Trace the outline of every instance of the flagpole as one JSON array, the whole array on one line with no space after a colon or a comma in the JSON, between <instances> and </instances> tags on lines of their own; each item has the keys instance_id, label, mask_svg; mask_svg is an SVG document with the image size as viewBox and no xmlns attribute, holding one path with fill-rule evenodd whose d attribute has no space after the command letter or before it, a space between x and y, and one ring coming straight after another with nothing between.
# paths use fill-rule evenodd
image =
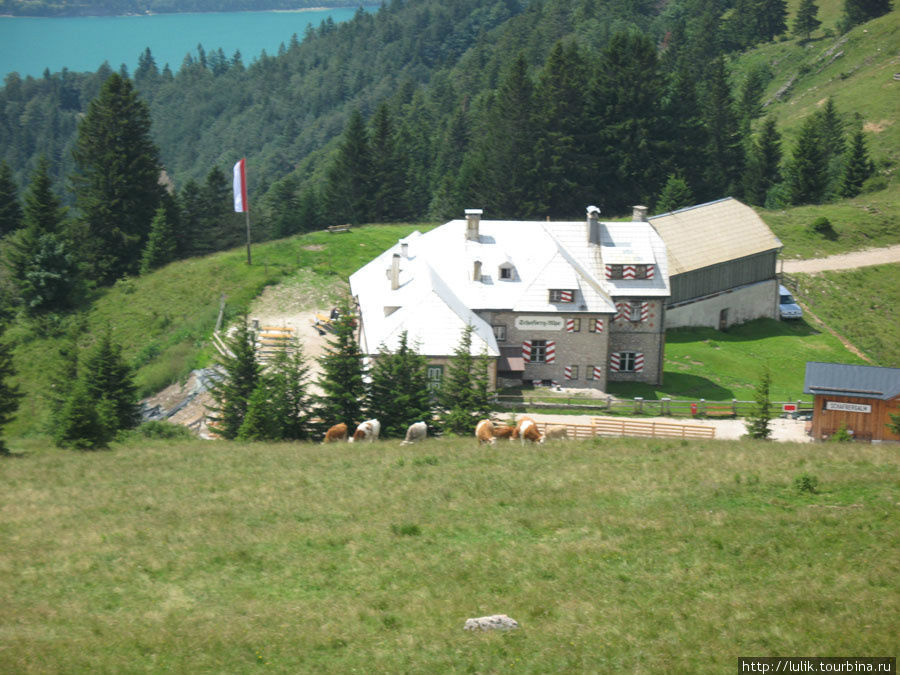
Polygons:
<instances>
[{"instance_id":1,"label":"flagpole","mask_svg":"<svg viewBox=\"0 0 900 675\"><path fill-rule=\"evenodd\" d=\"M246 178L246 159L243 158L234 165L233 174L234 202L234 208L235 212L245 212L247 252L247 262L248 266L252 264L251 251L251 235L250 224L249 203Z\"/></svg>"},{"instance_id":2,"label":"flagpole","mask_svg":"<svg viewBox=\"0 0 900 675\"><path fill-rule=\"evenodd\" d=\"M249 208L245 209L246 223L246 235L247 257L247 262L248 266L252 265L251 256L251 238L250 221L250 217Z\"/></svg>"}]
</instances>

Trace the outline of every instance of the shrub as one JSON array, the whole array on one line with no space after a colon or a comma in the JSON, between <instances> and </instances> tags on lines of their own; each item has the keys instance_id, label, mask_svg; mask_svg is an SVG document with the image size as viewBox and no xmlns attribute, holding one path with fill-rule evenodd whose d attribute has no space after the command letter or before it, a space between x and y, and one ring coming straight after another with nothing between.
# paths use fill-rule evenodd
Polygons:
<instances>
[{"instance_id":1,"label":"shrub","mask_svg":"<svg viewBox=\"0 0 900 675\"><path fill-rule=\"evenodd\" d=\"M842 423L841 427L829 438L829 441L834 442L849 442L853 440L853 434L847 430L846 425Z\"/></svg>"},{"instance_id":2,"label":"shrub","mask_svg":"<svg viewBox=\"0 0 900 675\"><path fill-rule=\"evenodd\" d=\"M822 216L815 219L808 227L810 233L824 237L828 239L837 239L837 234L827 217Z\"/></svg>"},{"instance_id":3,"label":"shrub","mask_svg":"<svg viewBox=\"0 0 900 675\"><path fill-rule=\"evenodd\" d=\"M193 439L194 435L187 427L170 422L153 420L144 423L135 429L134 434L142 438L151 439L163 439L170 440L181 439L186 440Z\"/></svg>"},{"instance_id":4,"label":"shrub","mask_svg":"<svg viewBox=\"0 0 900 675\"><path fill-rule=\"evenodd\" d=\"M861 191L862 194L867 194L887 189L889 183L887 177L881 175L877 175L866 179L863 183Z\"/></svg>"},{"instance_id":5,"label":"shrub","mask_svg":"<svg viewBox=\"0 0 900 675\"><path fill-rule=\"evenodd\" d=\"M804 473L794 479L794 485L797 490L802 493L806 492L813 494L817 493L818 480L816 476L811 475L807 473Z\"/></svg>"}]
</instances>

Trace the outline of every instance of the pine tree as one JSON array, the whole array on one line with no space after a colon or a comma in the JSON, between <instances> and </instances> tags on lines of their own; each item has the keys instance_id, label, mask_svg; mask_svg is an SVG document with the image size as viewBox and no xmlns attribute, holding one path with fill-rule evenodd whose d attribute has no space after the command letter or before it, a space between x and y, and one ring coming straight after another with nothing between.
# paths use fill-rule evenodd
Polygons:
<instances>
[{"instance_id":1,"label":"pine tree","mask_svg":"<svg viewBox=\"0 0 900 675\"><path fill-rule=\"evenodd\" d=\"M393 353L381 347L370 372L371 379L368 400L368 415L381 421L381 437L387 438L404 437L407 429L412 423L419 421L431 422L431 396L426 375L427 359L416 352L415 348L409 345L406 330L400 336L398 347Z\"/></svg>"},{"instance_id":2,"label":"pine tree","mask_svg":"<svg viewBox=\"0 0 900 675\"><path fill-rule=\"evenodd\" d=\"M817 19L818 7L814 0L801 0L793 25L793 33L798 36L802 36L805 41L809 41L811 36L812 31L816 30L821 25L821 21Z\"/></svg>"},{"instance_id":3,"label":"pine tree","mask_svg":"<svg viewBox=\"0 0 900 675\"><path fill-rule=\"evenodd\" d=\"M338 306L339 316L333 322L333 335L327 342L324 353L319 359L321 371L318 384L324 395L316 396L316 405L319 416L326 426L343 422L351 429L363 419L363 412L367 396L367 388L364 378L363 357L355 337L357 323L356 314L347 298L343 298Z\"/></svg>"},{"instance_id":4,"label":"pine tree","mask_svg":"<svg viewBox=\"0 0 900 675\"><path fill-rule=\"evenodd\" d=\"M705 117L709 138L707 153L709 161L705 177L705 181L709 191L719 197L730 195L740 195L742 176L745 160L738 120L735 114L733 100L724 59L720 57L712 62L709 69L705 102Z\"/></svg>"},{"instance_id":5,"label":"pine tree","mask_svg":"<svg viewBox=\"0 0 900 675\"><path fill-rule=\"evenodd\" d=\"M250 399L260 380L260 367L256 357L256 337L249 325L246 316L241 316L238 321L235 332L225 341L230 353L219 356L219 368L222 376L211 385L210 390L215 405L210 408L213 431L229 441L236 438L247 413Z\"/></svg>"},{"instance_id":6,"label":"pine tree","mask_svg":"<svg viewBox=\"0 0 900 675\"><path fill-rule=\"evenodd\" d=\"M407 216L404 197L406 190L406 161L397 143L393 124L387 104L382 103L378 108L372 121L371 138L372 171L371 178L372 191L371 220L378 222L390 222L401 220Z\"/></svg>"},{"instance_id":7,"label":"pine tree","mask_svg":"<svg viewBox=\"0 0 900 675\"><path fill-rule=\"evenodd\" d=\"M803 124L787 169L787 184L792 205L821 203L825 196L829 182L827 161L821 138L818 120L814 117L808 117Z\"/></svg>"},{"instance_id":8,"label":"pine tree","mask_svg":"<svg viewBox=\"0 0 900 675\"><path fill-rule=\"evenodd\" d=\"M868 155L863 131L859 129L854 133L846 159L840 183L840 194L844 197L854 197L861 192L863 184L874 172L874 167Z\"/></svg>"},{"instance_id":9,"label":"pine tree","mask_svg":"<svg viewBox=\"0 0 900 675\"><path fill-rule=\"evenodd\" d=\"M665 165L669 174L678 172L692 189L695 198L704 201L717 195L705 192L704 176L707 164L708 135L700 108L694 79L686 68L680 68L671 77L663 104L664 125L669 131L666 142Z\"/></svg>"},{"instance_id":10,"label":"pine tree","mask_svg":"<svg viewBox=\"0 0 900 675\"><path fill-rule=\"evenodd\" d=\"M75 383L69 396L64 403L56 422L54 433L54 441L58 447L69 447L80 450L89 450L106 448L115 436L115 432L110 402L105 399L99 402L92 394L86 379L79 379Z\"/></svg>"},{"instance_id":11,"label":"pine tree","mask_svg":"<svg viewBox=\"0 0 900 675\"><path fill-rule=\"evenodd\" d=\"M782 157L780 135L777 130L775 120L768 117L763 121L761 130L751 147L747 170L745 176L744 193L747 200L753 205L765 205L767 196L770 189L781 181L781 173L780 166Z\"/></svg>"},{"instance_id":12,"label":"pine tree","mask_svg":"<svg viewBox=\"0 0 900 675\"><path fill-rule=\"evenodd\" d=\"M670 212L694 204L694 198L689 186L682 176L676 174L670 174L657 202L656 212Z\"/></svg>"},{"instance_id":13,"label":"pine tree","mask_svg":"<svg viewBox=\"0 0 900 675\"><path fill-rule=\"evenodd\" d=\"M6 426L12 421L19 406L19 402L22 395L19 390L18 385L10 381L16 374L12 356L12 348L4 338L7 327L3 324L0 328L0 455L9 455L9 450L4 441L2 433Z\"/></svg>"},{"instance_id":14,"label":"pine tree","mask_svg":"<svg viewBox=\"0 0 900 675\"><path fill-rule=\"evenodd\" d=\"M132 370L123 357L121 346L113 341L108 327L93 348L80 363L79 378L85 380L89 392L96 401L107 400L111 406L112 420L114 424L113 432L134 428L140 421L140 408Z\"/></svg>"},{"instance_id":15,"label":"pine tree","mask_svg":"<svg viewBox=\"0 0 900 675\"><path fill-rule=\"evenodd\" d=\"M70 179L81 218L74 240L80 243L82 260L87 264L91 278L102 283L109 283L125 274L136 272L153 217L161 197L159 153L151 138L150 131L151 120L148 106L139 99L130 81L114 73L105 82L79 125L73 153L77 169Z\"/></svg>"},{"instance_id":16,"label":"pine tree","mask_svg":"<svg viewBox=\"0 0 900 675\"><path fill-rule=\"evenodd\" d=\"M305 440L310 438L311 399L308 389L308 384L310 370L301 344L293 338L284 349L278 353L267 371L266 382L269 391L268 406L274 418L274 437L280 440Z\"/></svg>"},{"instance_id":17,"label":"pine tree","mask_svg":"<svg viewBox=\"0 0 900 675\"><path fill-rule=\"evenodd\" d=\"M141 260L140 274L146 274L155 269L175 260L177 248L174 231L169 221L165 208L160 206L157 210L151 226L150 233Z\"/></svg>"},{"instance_id":18,"label":"pine tree","mask_svg":"<svg viewBox=\"0 0 900 675\"><path fill-rule=\"evenodd\" d=\"M487 373L488 360L486 356L476 357L471 354L473 327L469 324L464 330L448 366L447 375L444 379L438 397L441 417L440 424L444 431L458 435L467 435L473 432L479 420L489 417L490 413Z\"/></svg>"},{"instance_id":19,"label":"pine tree","mask_svg":"<svg viewBox=\"0 0 900 675\"><path fill-rule=\"evenodd\" d=\"M893 3L889 0L844 0L843 13L839 28L844 32L848 31L854 26L886 14L891 11Z\"/></svg>"},{"instance_id":20,"label":"pine tree","mask_svg":"<svg viewBox=\"0 0 900 675\"><path fill-rule=\"evenodd\" d=\"M771 433L769 425L772 416L770 399L771 375L769 370L766 366L762 372L760 380L754 392L754 398L755 406L747 418L745 425L749 436L755 439L767 439Z\"/></svg>"},{"instance_id":21,"label":"pine tree","mask_svg":"<svg viewBox=\"0 0 900 675\"><path fill-rule=\"evenodd\" d=\"M786 0L757 0L757 18L756 22L757 30L757 36L766 41L770 41L787 30L787 4Z\"/></svg>"},{"instance_id":22,"label":"pine tree","mask_svg":"<svg viewBox=\"0 0 900 675\"><path fill-rule=\"evenodd\" d=\"M339 223L348 222L356 225L370 220L373 199L372 174L372 158L369 138L361 112L356 108L347 123L339 146L326 175L325 195L326 207L329 216Z\"/></svg>"},{"instance_id":23,"label":"pine tree","mask_svg":"<svg viewBox=\"0 0 900 675\"><path fill-rule=\"evenodd\" d=\"M270 395L270 388L265 374L263 374L249 398L245 415L235 437L238 441L269 441L280 440L277 430L278 421L271 406Z\"/></svg>"},{"instance_id":24,"label":"pine tree","mask_svg":"<svg viewBox=\"0 0 900 675\"><path fill-rule=\"evenodd\" d=\"M5 160L0 160L0 239L22 227L23 214L12 172Z\"/></svg>"}]
</instances>

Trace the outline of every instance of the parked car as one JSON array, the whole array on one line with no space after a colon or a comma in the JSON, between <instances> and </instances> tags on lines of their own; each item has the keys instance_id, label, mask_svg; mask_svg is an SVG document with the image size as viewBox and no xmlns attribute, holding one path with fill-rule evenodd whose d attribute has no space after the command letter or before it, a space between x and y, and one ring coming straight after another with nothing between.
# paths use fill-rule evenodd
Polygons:
<instances>
[{"instance_id":1,"label":"parked car","mask_svg":"<svg viewBox=\"0 0 900 675\"><path fill-rule=\"evenodd\" d=\"M801 307L798 305L788 289L782 285L779 285L779 315L782 320L791 319L801 319L803 314Z\"/></svg>"}]
</instances>

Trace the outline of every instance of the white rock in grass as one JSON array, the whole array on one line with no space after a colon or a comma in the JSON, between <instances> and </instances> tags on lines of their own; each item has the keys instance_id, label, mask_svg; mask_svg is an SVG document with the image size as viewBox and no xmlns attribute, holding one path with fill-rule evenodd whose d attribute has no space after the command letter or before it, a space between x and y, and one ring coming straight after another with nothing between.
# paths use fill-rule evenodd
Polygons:
<instances>
[{"instance_id":1,"label":"white rock in grass","mask_svg":"<svg viewBox=\"0 0 900 675\"><path fill-rule=\"evenodd\" d=\"M472 631L479 630L483 631L494 630L510 630L519 628L519 623L505 614L500 614L476 618L470 618L466 620L464 630L468 630Z\"/></svg>"}]
</instances>

